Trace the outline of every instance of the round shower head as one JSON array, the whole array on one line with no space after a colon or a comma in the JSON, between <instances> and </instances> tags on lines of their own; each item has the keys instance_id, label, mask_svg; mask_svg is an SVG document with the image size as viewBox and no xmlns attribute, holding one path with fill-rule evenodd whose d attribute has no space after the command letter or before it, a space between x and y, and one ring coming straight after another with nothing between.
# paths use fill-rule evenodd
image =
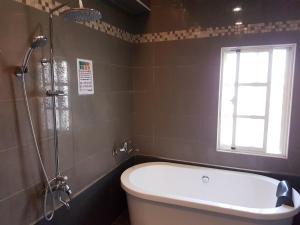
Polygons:
<instances>
[{"instance_id":1,"label":"round shower head","mask_svg":"<svg viewBox=\"0 0 300 225\"><path fill-rule=\"evenodd\" d=\"M47 43L47 37L43 36L36 36L33 40L31 44L31 48L34 49L41 47L44 47Z\"/></svg>"},{"instance_id":2,"label":"round shower head","mask_svg":"<svg viewBox=\"0 0 300 225\"><path fill-rule=\"evenodd\" d=\"M77 22L83 22L96 21L101 19L102 17L101 13L98 10L86 8L73 8L66 10L61 14L63 15L65 19L71 20Z\"/></svg>"}]
</instances>

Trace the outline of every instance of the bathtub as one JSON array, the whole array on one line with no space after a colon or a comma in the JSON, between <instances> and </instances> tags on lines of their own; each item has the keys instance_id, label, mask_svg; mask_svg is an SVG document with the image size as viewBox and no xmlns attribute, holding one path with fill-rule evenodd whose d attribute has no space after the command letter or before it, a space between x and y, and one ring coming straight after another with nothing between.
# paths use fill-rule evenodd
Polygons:
<instances>
[{"instance_id":1,"label":"bathtub","mask_svg":"<svg viewBox=\"0 0 300 225\"><path fill-rule=\"evenodd\" d=\"M268 177L253 174L179 164L160 162L146 163L131 167L124 172L121 177L122 188L126 191L131 225L292 225L293 217L299 212L300 202L300 197L297 191L293 190L294 207L285 206L275 207L276 201L276 192L279 181Z\"/></svg>"}]
</instances>

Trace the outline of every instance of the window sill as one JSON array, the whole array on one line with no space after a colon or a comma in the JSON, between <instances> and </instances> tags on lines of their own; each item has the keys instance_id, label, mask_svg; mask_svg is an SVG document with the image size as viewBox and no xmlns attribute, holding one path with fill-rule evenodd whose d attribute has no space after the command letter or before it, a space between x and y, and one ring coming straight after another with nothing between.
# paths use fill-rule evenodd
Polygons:
<instances>
[{"instance_id":1,"label":"window sill","mask_svg":"<svg viewBox=\"0 0 300 225\"><path fill-rule=\"evenodd\" d=\"M284 159L288 159L288 156L287 155L279 154L270 154L262 152L252 152L235 150L221 149L217 149L217 152L228 153L239 154L252 156L256 156L272 158Z\"/></svg>"}]
</instances>

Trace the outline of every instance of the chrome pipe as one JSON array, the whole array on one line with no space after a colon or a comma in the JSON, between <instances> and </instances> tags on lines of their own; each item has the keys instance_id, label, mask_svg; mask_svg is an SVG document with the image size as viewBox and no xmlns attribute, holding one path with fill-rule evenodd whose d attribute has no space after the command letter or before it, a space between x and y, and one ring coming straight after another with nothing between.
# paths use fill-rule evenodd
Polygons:
<instances>
[{"instance_id":1,"label":"chrome pipe","mask_svg":"<svg viewBox=\"0 0 300 225\"><path fill-rule=\"evenodd\" d=\"M57 126L56 107L56 96L52 94L52 106L53 126L54 143L55 159L55 175L58 176L60 175L60 163L59 158L58 139ZM54 63L54 53L53 34L53 14L54 10L53 12L49 14L49 27L50 47L50 67L51 87L51 92L55 93L55 82ZM61 7L57 7L56 11L64 6L59 6Z\"/></svg>"},{"instance_id":2,"label":"chrome pipe","mask_svg":"<svg viewBox=\"0 0 300 225\"><path fill-rule=\"evenodd\" d=\"M55 83L54 62L54 53L53 32L53 18L54 12L55 12L71 3L75 1L76 0L72 0L64 3L50 10L49 17L49 35L50 41L49 39L50 45L50 60L49 58L50 66L51 85L51 89L48 93L56 93L55 87ZM58 176L60 175L60 165L58 143L57 123L56 108L56 96L59 96L54 94L52 95L48 95L52 97L52 110L54 130L54 139L55 159L55 175Z\"/></svg>"}]
</instances>

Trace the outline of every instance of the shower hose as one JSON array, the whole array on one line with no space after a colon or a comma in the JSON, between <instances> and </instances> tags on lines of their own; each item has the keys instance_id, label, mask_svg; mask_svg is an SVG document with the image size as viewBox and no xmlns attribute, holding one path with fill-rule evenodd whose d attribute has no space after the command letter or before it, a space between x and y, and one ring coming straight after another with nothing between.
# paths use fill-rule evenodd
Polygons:
<instances>
[{"instance_id":1,"label":"shower hose","mask_svg":"<svg viewBox=\"0 0 300 225\"><path fill-rule=\"evenodd\" d=\"M52 220L55 210L55 201L53 192L51 186L51 182L48 177L41 155L39 147L37 140L36 134L34 129L32 117L27 94L26 87L25 74L26 73L22 72L22 79L23 93L25 98L25 102L27 111L28 119L30 123L31 131L34 140L35 148L43 174L44 178L46 182L45 194L44 195L43 208L44 218L48 221ZM52 208L48 214L47 209L47 203L48 191L50 192L52 203Z\"/></svg>"}]
</instances>

